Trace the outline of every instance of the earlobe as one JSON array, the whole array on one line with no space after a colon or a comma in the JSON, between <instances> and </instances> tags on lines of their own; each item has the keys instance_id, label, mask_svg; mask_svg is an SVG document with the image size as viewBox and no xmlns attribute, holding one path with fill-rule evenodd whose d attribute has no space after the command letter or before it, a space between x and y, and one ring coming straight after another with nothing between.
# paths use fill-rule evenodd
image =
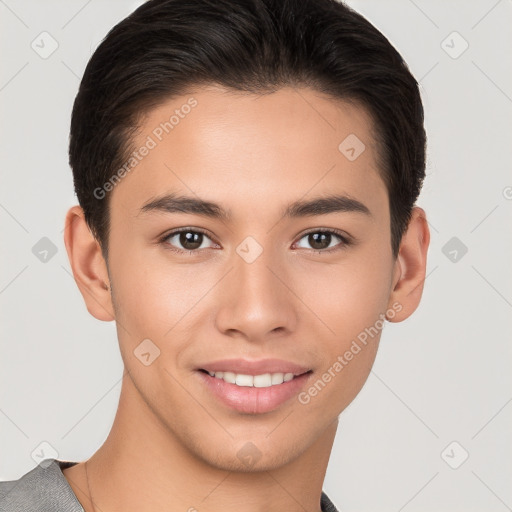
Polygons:
<instances>
[{"instance_id":1,"label":"earlobe","mask_svg":"<svg viewBox=\"0 0 512 512\"><path fill-rule=\"evenodd\" d=\"M100 246L87 225L82 208L77 205L68 210L65 221L64 240L73 275L86 304L87 309L95 318L105 321L110 321L115 319L110 290L110 283L106 264Z\"/></svg>"},{"instance_id":2,"label":"earlobe","mask_svg":"<svg viewBox=\"0 0 512 512\"><path fill-rule=\"evenodd\" d=\"M393 280L393 285L388 304L388 308L393 308L395 315L387 320L394 322L400 322L409 317L417 308L421 299L426 273L427 255L430 239L430 234L425 212L422 208L414 206L408 228L402 238L399 252L395 266L395 274Z\"/></svg>"}]
</instances>

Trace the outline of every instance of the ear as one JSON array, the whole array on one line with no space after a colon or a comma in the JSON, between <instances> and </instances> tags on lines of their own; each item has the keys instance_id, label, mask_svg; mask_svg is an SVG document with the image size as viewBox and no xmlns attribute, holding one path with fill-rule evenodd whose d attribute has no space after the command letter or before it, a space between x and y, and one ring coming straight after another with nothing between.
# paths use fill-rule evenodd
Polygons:
<instances>
[{"instance_id":1,"label":"ear","mask_svg":"<svg viewBox=\"0 0 512 512\"><path fill-rule=\"evenodd\" d=\"M83 209L77 205L68 210L65 222L64 241L75 280L84 299L89 313L99 320L110 321L115 319L110 290L110 283L106 263L103 257L99 243L94 237L85 220Z\"/></svg>"},{"instance_id":2,"label":"ear","mask_svg":"<svg viewBox=\"0 0 512 512\"><path fill-rule=\"evenodd\" d=\"M398 255L395 264L393 283L388 306L391 310L393 304L400 304L402 309L394 308L395 315L387 320L393 322L400 322L409 317L418 308L423 291L424 282L426 273L427 253L430 241L430 233L425 212L421 207L414 207L408 227L402 238Z\"/></svg>"}]
</instances>

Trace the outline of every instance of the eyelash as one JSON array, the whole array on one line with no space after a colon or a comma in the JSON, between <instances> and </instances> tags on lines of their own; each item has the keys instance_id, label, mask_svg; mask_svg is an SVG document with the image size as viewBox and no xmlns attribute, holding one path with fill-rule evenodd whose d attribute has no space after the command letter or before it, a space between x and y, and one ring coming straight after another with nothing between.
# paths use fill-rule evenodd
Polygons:
<instances>
[{"instance_id":1,"label":"eyelash","mask_svg":"<svg viewBox=\"0 0 512 512\"><path fill-rule=\"evenodd\" d=\"M298 239L299 241L308 235L311 234L323 233L332 234L338 237L342 242L333 248L320 250L310 249L309 251L319 254L326 253L330 254L344 249L353 244L352 239L348 237L340 231L335 229L314 229L305 233ZM190 256L194 256L200 253L200 249L191 250L177 249L168 242L169 239L177 234L184 232L197 233L202 233L208 238L213 241L206 231L199 228L179 228L168 233L161 237L159 241L166 249L179 254L186 254Z\"/></svg>"}]
</instances>

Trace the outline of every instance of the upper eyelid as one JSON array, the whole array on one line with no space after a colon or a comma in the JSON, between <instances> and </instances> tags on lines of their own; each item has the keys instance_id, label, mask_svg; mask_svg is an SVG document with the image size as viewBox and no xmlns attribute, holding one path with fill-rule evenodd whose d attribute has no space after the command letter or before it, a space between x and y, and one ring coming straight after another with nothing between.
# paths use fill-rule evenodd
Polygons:
<instances>
[{"instance_id":1,"label":"upper eyelid","mask_svg":"<svg viewBox=\"0 0 512 512\"><path fill-rule=\"evenodd\" d=\"M168 233L163 235L160 239L165 240L182 232L197 232L205 235L213 241L214 241L214 237L211 236L208 231L204 230L201 228L194 228L187 227L183 228L177 228L168 232Z\"/></svg>"}]
</instances>

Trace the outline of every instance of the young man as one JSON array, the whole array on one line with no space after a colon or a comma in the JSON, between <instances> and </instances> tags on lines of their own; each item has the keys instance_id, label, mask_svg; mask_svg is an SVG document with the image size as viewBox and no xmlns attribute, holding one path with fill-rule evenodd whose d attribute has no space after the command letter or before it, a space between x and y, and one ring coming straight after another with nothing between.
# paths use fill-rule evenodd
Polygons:
<instances>
[{"instance_id":1,"label":"young man","mask_svg":"<svg viewBox=\"0 0 512 512\"><path fill-rule=\"evenodd\" d=\"M101 321L115 320L125 370L118 410L108 440L84 463L49 459L16 481L0 483L1 510L134 511L336 511L322 488L339 416L363 387L375 358L384 321L400 322L415 312L422 294L429 238L425 212L415 205L424 177L426 140L418 85L394 47L369 22L343 4L330 0L150 0L111 30L89 61L73 108L69 156L80 206L71 207L66 218L65 241L74 276L90 313Z\"/></svg>"}]
</instances>

